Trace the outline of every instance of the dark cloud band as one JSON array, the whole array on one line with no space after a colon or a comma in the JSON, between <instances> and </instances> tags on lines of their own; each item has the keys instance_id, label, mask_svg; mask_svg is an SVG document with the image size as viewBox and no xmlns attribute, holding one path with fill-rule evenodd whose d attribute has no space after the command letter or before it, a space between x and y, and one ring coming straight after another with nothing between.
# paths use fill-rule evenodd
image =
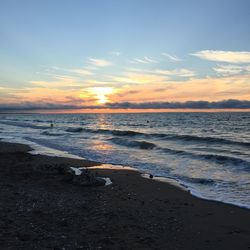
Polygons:
<instances>
[{"instance_id":1,"label":"dark cloud band","mask_svg":"<svg viewBox=\"0 0 250 250\"><path fill-rule=\"evenodd\" d=\"M232 100L227 100L214 102L202 101L198 101L176 102L155 102L133 103L128 102L118 103L112 103L108 104L108 107L118 109L116 108L129 109L249 109L250 107L250 101L246 100L240 101L242 100L236 100L230 99Z\"/></svg>"},{"instance_id":2,"label":"dark cloud band","mask_svg":"<svg viewBox=\"0 0 250 250\"><path fill-rule=\"evenodd\" d=\"M136 109L194 109L250 109L250 101L246 100L239 100L229 99L231 100L226 100L214 102L202 101L173 102L154 102L134 103L130 102L108 103L105 105L88 106L74 105L70 105L47 103L40 103L42 104L34 103L10 104L0 104L0 112L13 111L24 111L47 110L63 110L86 109Z\"/></svg>"}]
</instances>

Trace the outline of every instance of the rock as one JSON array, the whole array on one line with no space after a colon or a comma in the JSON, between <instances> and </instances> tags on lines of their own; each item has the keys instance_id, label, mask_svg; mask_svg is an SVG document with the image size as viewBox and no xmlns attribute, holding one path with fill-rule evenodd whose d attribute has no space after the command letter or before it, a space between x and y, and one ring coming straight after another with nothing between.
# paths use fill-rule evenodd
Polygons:
<instances>
[{"instance_id":1,"label":"rock","mask_svg":"<svg viewBox=\"0 0 250 250\"><path fill-rule=\"evenodd\" d=\"M42 165L37 165L34 167L34 171L46 174L62 175L63 176L62 180L66 182L73 183L77 185L86 186L103 186L107 183L106 182L103 178L99 177L96 177L96 175L88 170L89 169L81 169L81 174L77 175L75 169L79 169L76 167L77 168L63 164L40 164Z\"/></svg>"},{"instance_id":2,"label":"rock","mask_svg":"<svg viewBox=\"0 0 250 250\"><path fill-rule=\"evenodd\" d=\"M104 186L106 182L105 180L99 177L97 177L93 174L89 172L85 173L80 174L82 175L74 176L72 182L74 183L83 186Z\"/></svg>"},{"instance_id":3,"label":"rock","mask_svg":"<svg viewBox=\"0 0 250 250\"><path fill-rule=\"evenodd\" d=\"M95 180L95 185L98 186L103 186L107 183L106 182L103 178L99 177L96 177Z\"/></svg>"},{"instance_id":4,"label":"rock","mask_svg":"<svg viewBox=\"0 0 250 250\"><path fill-rule=\"evenodd\" d=\"M40 165L35 165L33 169L37 172L48 174L64 174L68 172L69 171L69 167L67 165L61 164L42 164Z\"/></svg>"}]
</instances>

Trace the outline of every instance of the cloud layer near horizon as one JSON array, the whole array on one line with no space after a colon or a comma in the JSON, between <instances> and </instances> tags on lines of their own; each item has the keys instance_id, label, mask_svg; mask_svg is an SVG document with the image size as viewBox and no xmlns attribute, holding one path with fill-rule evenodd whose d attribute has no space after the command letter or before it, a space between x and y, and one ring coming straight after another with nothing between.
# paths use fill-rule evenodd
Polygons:
<instances>
[{"instance_id":1,"label":"cloud layer near horizon","mask_svg":"<svg viewBox=\"0 0 250 250\"><path fill-rule=\"evenodd\" d=\"M98 109L141 109L145 110L150 109L250 109L250 101L246 100L240 100L230 99L228 100L218 101L214 102L204 101L197 101L175 102L146 102L138 103L128 102L112 103L108 103L105 105L95 105L91 106L77 105L69 105L49 103L44 103L40 104L29 102L18 104L0 104L0 112L15 111L25 111L48 110L63 110Z\"/></svg>"},{"instance_id":2,"label":"cloud layer near horizon","mask_svg":"<svg viewBox=\"0 0 250 250\"><path fill-rule=\"evenodd\" d=\"M23 84L18 79L16 83L0 80L0 104L2 108L12 110L36 110L43 109L48 110L91 109L98 108L102 110L107 108L112 109L132 109L195 108L249 108L242 104L242 100L250 100L250 84L249 80L250 74L250 52L244 51L201 50L193 54L184 55L180 58L173 54L162 53L157 55L152 55L133 57L127 56L120 52L111 52L102 57L86 57L83 64L76 63L72 68L65 65L47 66L41 65L40 70ZM219 104L220 100L239 100L240 103L230 103L229 107L224 107L225 103ZM189 65L189 58L196 59Z\"/></svg>"}]
</instances>

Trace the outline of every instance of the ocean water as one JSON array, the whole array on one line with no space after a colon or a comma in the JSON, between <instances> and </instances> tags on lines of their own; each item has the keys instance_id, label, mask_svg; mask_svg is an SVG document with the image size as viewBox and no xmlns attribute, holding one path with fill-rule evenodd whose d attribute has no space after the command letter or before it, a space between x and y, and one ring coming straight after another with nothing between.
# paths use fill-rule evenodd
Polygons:
<instances>
[{"instance_id":1,"label":"ocean water","mask_svg":"<svg viewBox=\"0 0 250 250\"><path fill-rule=\"evenodd\" d=\"M138 169L144 173L150 173L156 176L168 177L175 180L190 190L192 194L207 199L216 200L250 208L250 113L152 113L130 114L27 114L0 114L0 138L6 141L28 143L38 151L49 154L73 155L110 164L117 164L132 167ZM52 122L54 124L53 128L49 127Z\"/></svg>"}]
</instances>

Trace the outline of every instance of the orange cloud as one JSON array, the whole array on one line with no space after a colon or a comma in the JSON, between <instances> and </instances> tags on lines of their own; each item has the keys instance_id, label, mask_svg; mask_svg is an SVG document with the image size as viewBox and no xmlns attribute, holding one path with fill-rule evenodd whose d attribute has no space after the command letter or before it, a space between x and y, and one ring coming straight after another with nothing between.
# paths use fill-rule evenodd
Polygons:
<instances>
[{"instance_id":1,"label":"orange cloud","mask_svg":"<svg viewBox=\"0 0 250 250\"><path fill-rule=\"evenodd\" d=\"M180 101L199 100L216 101L220 100L229 99L250 100L250 84L249 79L250 75L245 75L243 76L239 76L219 78L193 79L185 81L175 82L166 81L165 83L153 84L155 83L149 84L137 85L132 87L128 85L120 89L116 95L110 96L111 100L116 102L121 101ZM149 83L146 80L145 83Z\"/></svg>"},{"instance_id":2,"label":"orange cloud","mask_svg":"<svg viewBox=\"0 0 250 250\"><path fill-rule=\"evenodd\" d=\"M136 73L137 72L127 72L121 77L114 77L113 82L102 84L104 82L95 81L79 84L78 88L70 87L76 84L73 78L63 77L54 82L38 81L32 81L34 87L20 89L0 88L1 103L36 102L52 102L61 104L84 105L103 105L108 102L172 102L198 101L202 100L211 101L218 101L230 99L245 100L250 100L250 75L244 75L204 78L205 79L192 79L180 81L171 81L166 77L161 75Z\"/></svg>"}]
</instances>

